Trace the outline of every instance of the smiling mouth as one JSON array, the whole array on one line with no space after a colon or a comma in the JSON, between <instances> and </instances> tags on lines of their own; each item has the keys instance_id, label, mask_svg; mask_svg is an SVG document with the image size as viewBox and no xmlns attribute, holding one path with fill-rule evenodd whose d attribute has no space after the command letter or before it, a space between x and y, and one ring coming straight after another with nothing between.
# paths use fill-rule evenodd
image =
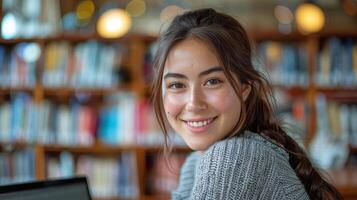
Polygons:
<instances>
[{"instance_id":1,"label":"smiling mouth","mask_svg":"<svg viewBox=\"0 0 357 200\"><path fill-rule=\"evenodd\" d=\"M205 120L193 121L189 121L183 120L185 123L191 127L196 128L202 127L207 125L213 122L217 117L212 117L214 118L210 118Z\"/></svg>"}]
</instances>

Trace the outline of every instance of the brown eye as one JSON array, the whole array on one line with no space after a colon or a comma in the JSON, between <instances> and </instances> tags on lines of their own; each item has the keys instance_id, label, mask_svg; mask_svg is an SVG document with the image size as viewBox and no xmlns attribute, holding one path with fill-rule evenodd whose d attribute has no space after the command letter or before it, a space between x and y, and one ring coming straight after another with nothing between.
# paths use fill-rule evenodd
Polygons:
<instances>
[{"instance_id":1,"label":"brown eye","mask_svg":"<svg viewBox=\"0 0 357 200\"><path fill-rule=\"evenodd\" d=\"M215 79L210 79L206 81L205 85L210 86L214 86L222 83L222 81L218 79L214 78Z\"/></svg>"},{"instance_id":2,"label":"brown eye","mask_svg":"<svg viewBox=\"0 0 357 200\"><path fill-rule=\"evenodd\" d=\"M185 87L184 84L180 83L171 83L173 84L169 84L168 87L170 89L181 89Z\"/></svg>"}]
</instances>

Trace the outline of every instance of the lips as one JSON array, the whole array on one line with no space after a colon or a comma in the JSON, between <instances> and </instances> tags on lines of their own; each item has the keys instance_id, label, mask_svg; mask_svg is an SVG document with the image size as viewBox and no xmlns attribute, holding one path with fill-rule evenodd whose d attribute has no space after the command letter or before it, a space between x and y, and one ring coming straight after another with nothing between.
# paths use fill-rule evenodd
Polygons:
<instances>
[{"instance_id":1,"label":"lips","mask_svg":"<svg viewBox=\"0 0 357 200\"><path fill-rule=\"evenodd\" d=\"M213 118L204 119L190 120L183 120L189 129L193 132L202 132L206 130L209 126L217 117L213 117Z\"/></svg>"},{"instance_id":2,"label":"lips","mask_svg":"<svg viewBox=\"0 0 357 200\"><path fill-rule=\"evenodd\" d=\"M186 121L186 122L189 126L196 127L200 127L205 126L213 121L213 118L209 119L200 121Z\"/></svg>"}]
</instances>

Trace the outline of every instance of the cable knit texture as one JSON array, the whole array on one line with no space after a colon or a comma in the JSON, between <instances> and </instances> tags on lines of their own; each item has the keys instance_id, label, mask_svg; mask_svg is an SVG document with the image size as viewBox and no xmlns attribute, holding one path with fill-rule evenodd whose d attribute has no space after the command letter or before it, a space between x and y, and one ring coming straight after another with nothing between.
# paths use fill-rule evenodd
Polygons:
<instances>
[{"instance_id":1,"label":"cable knit texture","mask_svg":"<svg viewBox=\"0 0 357 200\"><path fill-rule=\"evenodd\" d=\"M247 131L240 136L217 142L208 149L202 154L195 152L188 156L181 170L178 188L172 194L172 200L189 199L202 200L212 199L216 200L221 199L238 199L251 200L258 199L262 200L279 199L289 200L302 199L309 199L304 187L289 163L289 157L287 152L260 135Z\"/></svg>"}]
</instances>

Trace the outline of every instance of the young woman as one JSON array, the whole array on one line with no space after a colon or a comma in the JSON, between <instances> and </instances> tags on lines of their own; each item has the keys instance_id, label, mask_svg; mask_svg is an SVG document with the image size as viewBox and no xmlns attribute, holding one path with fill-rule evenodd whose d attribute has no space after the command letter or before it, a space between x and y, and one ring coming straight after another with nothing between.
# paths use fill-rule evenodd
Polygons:
<instances>
[{"instance_id":1,"label":"young woman","mask_svg":"<svg viewBox=\"0 0 357 200\"><path fill-rule=\"evenodd\" d=\"M196 151L188 157L181 170L179 185L176 191L172 194L173 199L343 199L334 187L325 181L313 167L306 155L293 139L287 135L274 115L272 107L271 88L261 74L253 68L250 44L246 32L234 18L211 9L203 9L184 13L176 17L168 28L159 39L159 44L154 63L156 77L154 81L153 92L154 108L160 125L166 137L169 126L182 137L189 147Z\"/></svg>"}]
</instances>

